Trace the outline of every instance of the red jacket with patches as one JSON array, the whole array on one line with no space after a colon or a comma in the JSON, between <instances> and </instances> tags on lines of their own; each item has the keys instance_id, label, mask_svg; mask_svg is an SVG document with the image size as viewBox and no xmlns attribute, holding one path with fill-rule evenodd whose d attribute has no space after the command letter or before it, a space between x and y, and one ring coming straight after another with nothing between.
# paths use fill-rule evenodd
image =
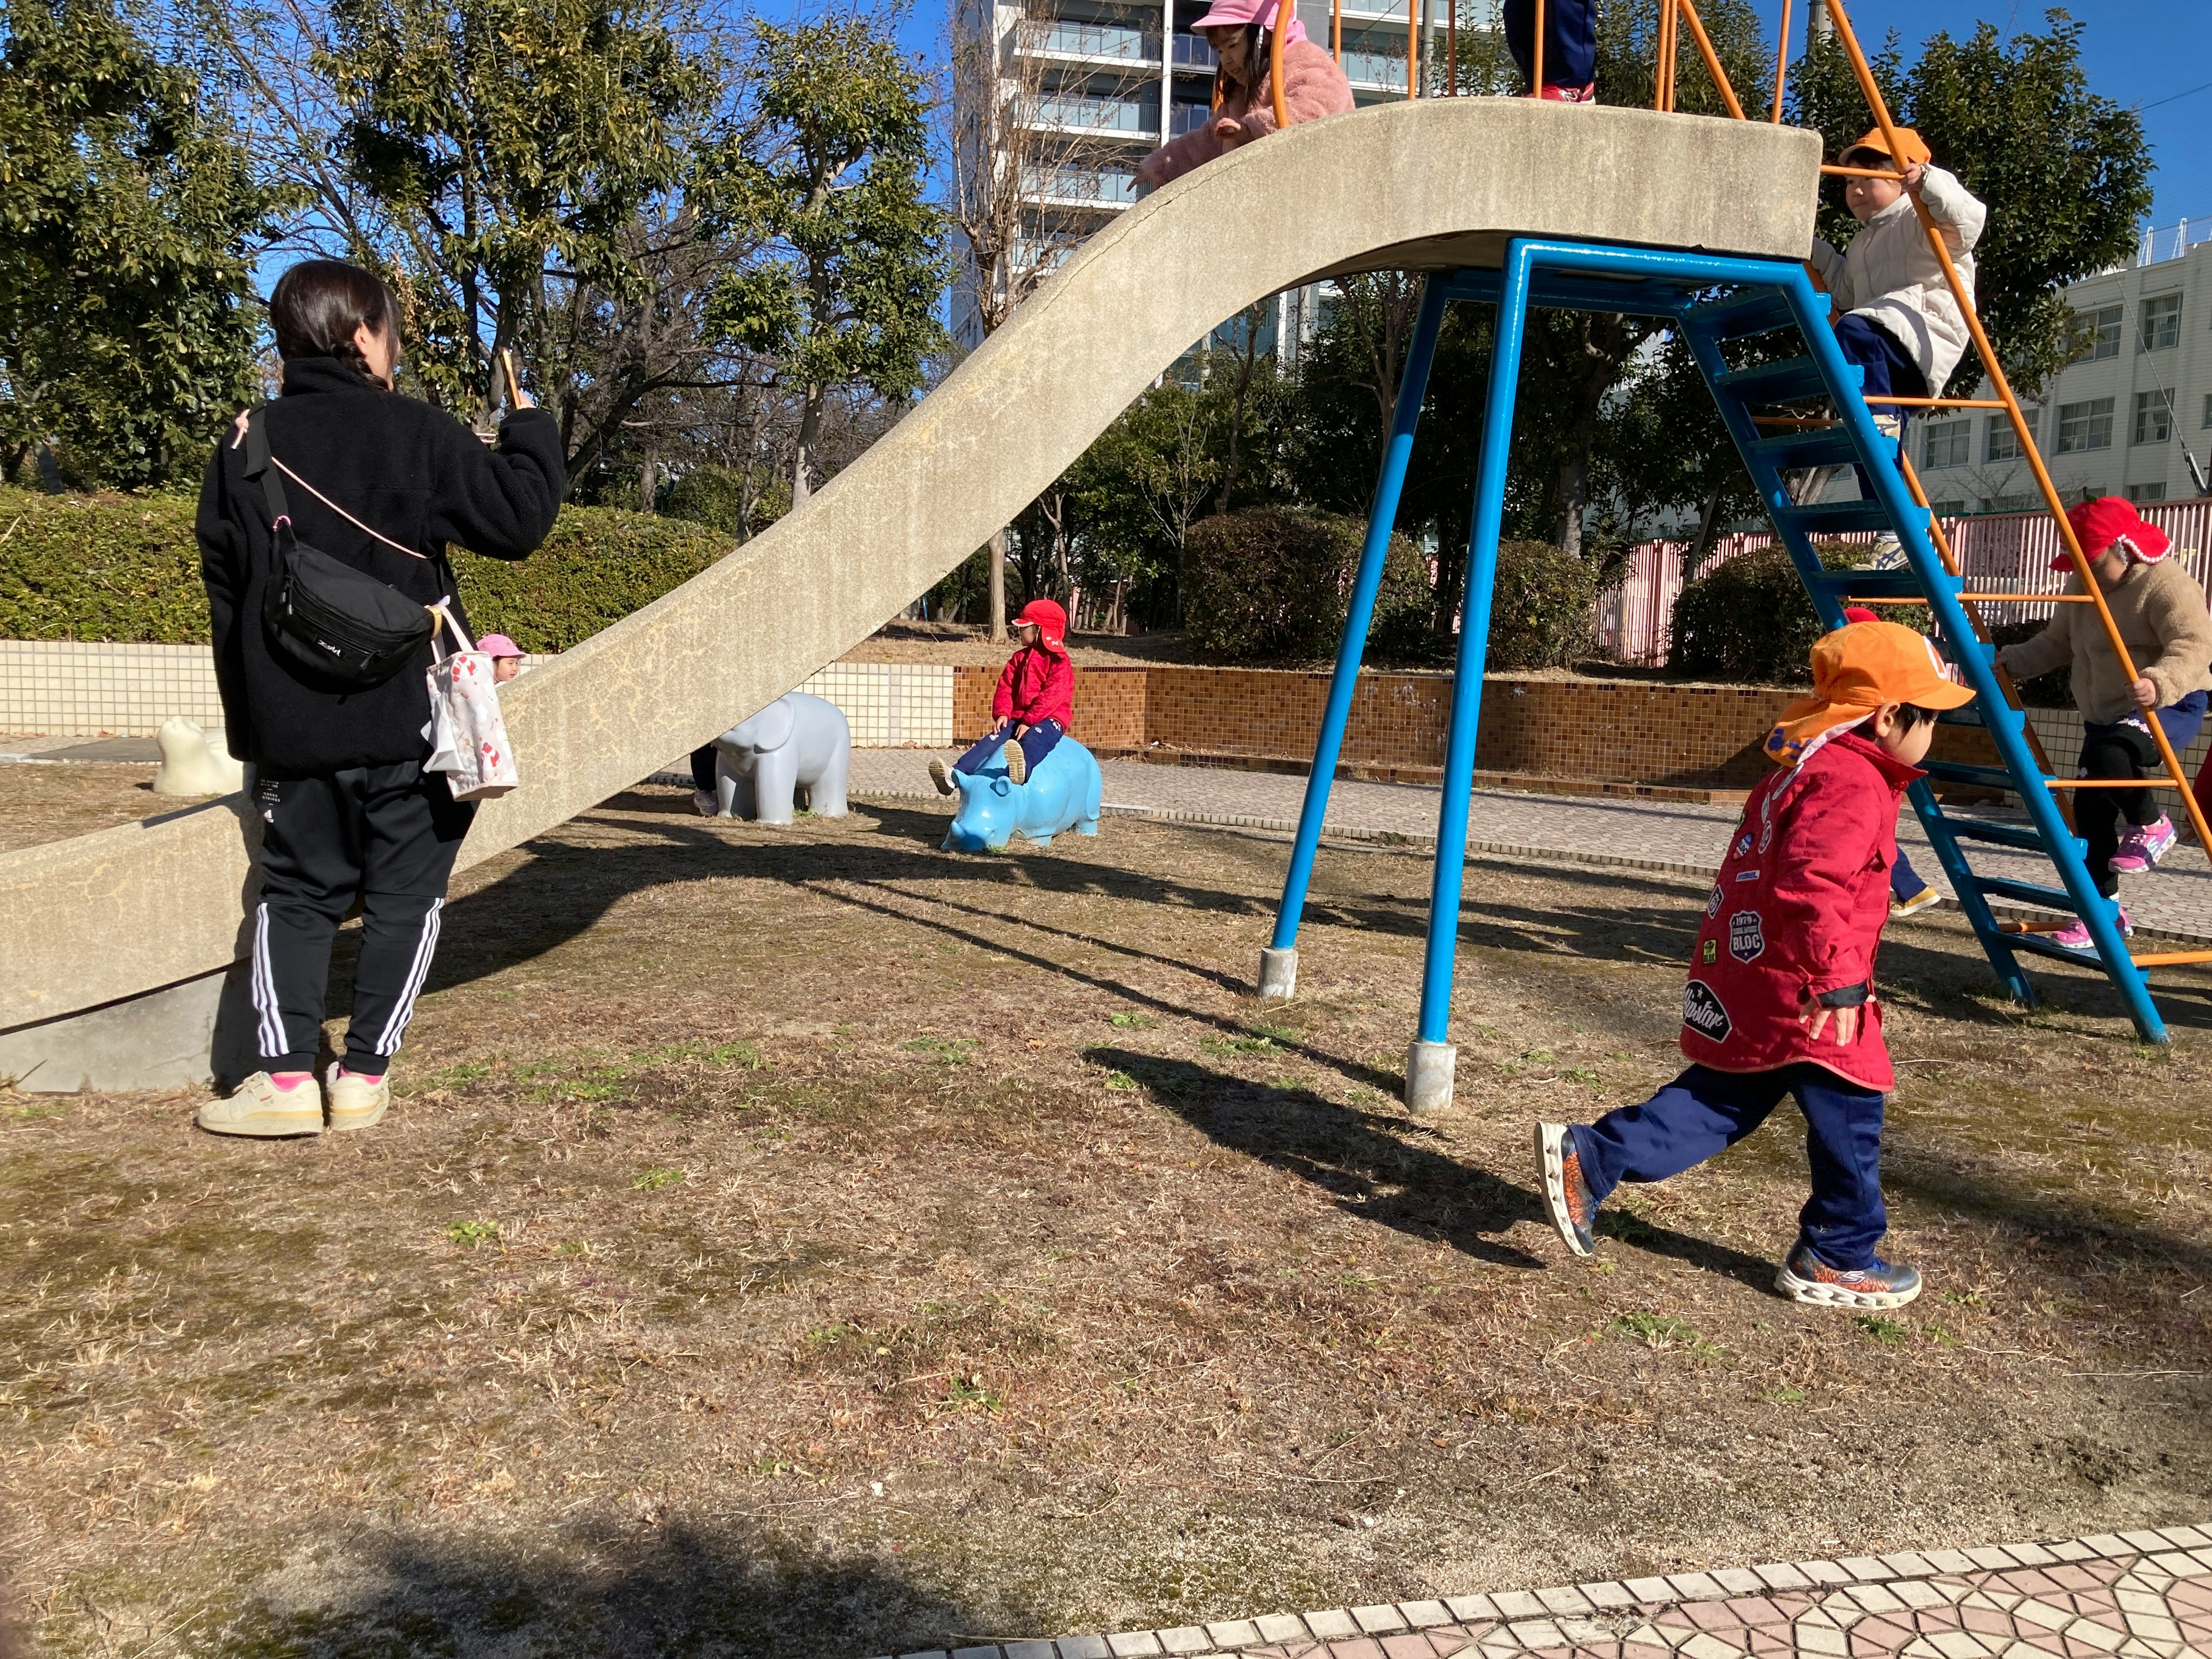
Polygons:
<instances>
[{"instance_id":1,"label":"red jacket with patches","mask_svg":"<svg viewBox=\"0 0 2212 1659\"><path fill-rule=\"evenodd\" d=\"M1004 668L994 696L993 713L995 720L1011 719L1032 726L1048 719L1058 720L1064 732L1072 726L1072 703L1074 669L1067 653L1039 646L1023 647L1010 659Z\"/></svg>"},{"instance_id":2,"label":"red jacket with patches","mask_svg":"<svg viewBox=\"0 0 2212 1659\"><path fill-rule=\"evenodd\" d=\"M1686 988L1680 1047L1690 1060L1718 1071L1748 1073L1810 1060L1863 1087L1887 1091L1894 1082L1877 1003L1869 993L1853 1042L1836 1044L1832 1024L1815 1042L1799 1018L1802 997L1872 982L1875 952L1888 912L1890 870L1897 857L1895 823L1903 792L1922 773L1893 759L1867 738L1847 732L1820 747L1795 769L1771 774L1752 793L1706 908Z\"/></svg>"}]
</instances>

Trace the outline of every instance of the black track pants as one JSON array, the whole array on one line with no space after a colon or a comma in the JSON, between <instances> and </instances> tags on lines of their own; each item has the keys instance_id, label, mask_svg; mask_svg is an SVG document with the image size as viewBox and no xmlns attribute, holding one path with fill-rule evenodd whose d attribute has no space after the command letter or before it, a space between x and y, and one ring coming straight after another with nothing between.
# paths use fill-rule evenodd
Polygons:
<instances>
[{"instance_id":1,"label":"black track pants","mask_svg":"<svg viewBox=\"0 0 2212 1659\"><path fill-rule=\"evenodd\" d=\"M363 929L343 1063L350 1072L381 1075L397 1048L430 968L448 878L476 808L453 799L447 779L410 763L257 782L254 802L264 817L261 895L252 921L252 988L259 1052L269 1070L310 1071L320 1041L333 936L356 900L361 903Z\"/></svg>"}]
</instances>

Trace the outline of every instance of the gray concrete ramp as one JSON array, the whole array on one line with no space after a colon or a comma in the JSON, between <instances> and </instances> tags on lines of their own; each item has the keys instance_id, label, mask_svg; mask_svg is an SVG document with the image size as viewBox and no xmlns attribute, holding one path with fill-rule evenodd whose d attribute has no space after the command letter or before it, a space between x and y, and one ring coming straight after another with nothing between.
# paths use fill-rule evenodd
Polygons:
<instances>
[{"instance_id":1,"label":"gray concrete ramp","mask_svg":"<svg viewBox=\"0 0 2212 1659\"><path fill-rule=\"evenodd\" d=\"M509 687L504 704L525 786L482 812L462 858L471 864L557 824L724 729L850 649L958 564L1047 487L1129 403L1208 330L1250 303L1318 276L1364 270L1498 264L1510 236L1529 234L1796 258L1809 252L1821 148L1814 133L1759 124L1510 100L1469 99L1395 104L1299 126L1237 151L1152 195L1091 240L898 426L786 520L683 586ZM235 800L0 856L0 1073L21 1073L34 1060L55 1087L123 1075L67 1058L71 1016L221 972L234 960L251 878L254 823Z\"/></svg>"}]
</instances>

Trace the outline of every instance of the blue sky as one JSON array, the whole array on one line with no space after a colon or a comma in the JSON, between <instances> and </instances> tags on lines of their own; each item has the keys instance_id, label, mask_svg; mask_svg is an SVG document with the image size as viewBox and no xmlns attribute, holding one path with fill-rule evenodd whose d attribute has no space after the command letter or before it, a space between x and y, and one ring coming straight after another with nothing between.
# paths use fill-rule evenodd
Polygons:
<instances>
[{"instance_id":1,"label":"blue sky","mask_svg":"<svg viewBox=\"0 0 2212 1659\"><path fill-rule=\"evenodd\" d=\"M2085 25L2081 50L2093 88L2100 94L2142 109L2146 131L2158 164L2153 223L2162 229L2180 219L2212 220L2212 8L2203 0L2079 0L2067 9ZM1990 0L1845 0L1853 27L1869 52L1893 28L1908 49L1939 31L1963 37L1986 20L2005 34L2043 28L2046 6L2039 0L2016 4ZM1778 17L1780 0L1765 0L1771 16ZM1803 0L1792 0L1793 16L1802 19Z\"/></svg>"}]
</instances>

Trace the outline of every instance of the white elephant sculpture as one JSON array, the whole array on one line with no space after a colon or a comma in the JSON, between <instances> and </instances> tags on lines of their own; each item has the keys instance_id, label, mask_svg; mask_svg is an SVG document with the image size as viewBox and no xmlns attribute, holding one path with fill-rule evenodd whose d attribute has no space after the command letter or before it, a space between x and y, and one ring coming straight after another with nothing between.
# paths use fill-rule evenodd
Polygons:
<instances>
[{"instance_id":1,"label":"white elephant sculpture","mask_svg":"<svg viewBox=\"0 0 2212 1659\"><path fill-rule=\"evenodd\" d=\"M793 823L795 793L805 790L810 812L823 817L846 815L851 744L848 723L839 708L824 699L794 691L783 696L715 739L717 815L785 825Z\"/></svg>"},{"instance_id":2,"label":"white elephant sculpture","mask_svg":"<svg viewBox=\"0 0 2212 1659\"><path fill-rule=\"evenodd\" d=\"M243 766L223 748L217 747L197 722L179 714L165 720L155 734L161 759L151 787L156 795L196 797L237 793L244 787Z\"/></svg>"}]
</instances>

